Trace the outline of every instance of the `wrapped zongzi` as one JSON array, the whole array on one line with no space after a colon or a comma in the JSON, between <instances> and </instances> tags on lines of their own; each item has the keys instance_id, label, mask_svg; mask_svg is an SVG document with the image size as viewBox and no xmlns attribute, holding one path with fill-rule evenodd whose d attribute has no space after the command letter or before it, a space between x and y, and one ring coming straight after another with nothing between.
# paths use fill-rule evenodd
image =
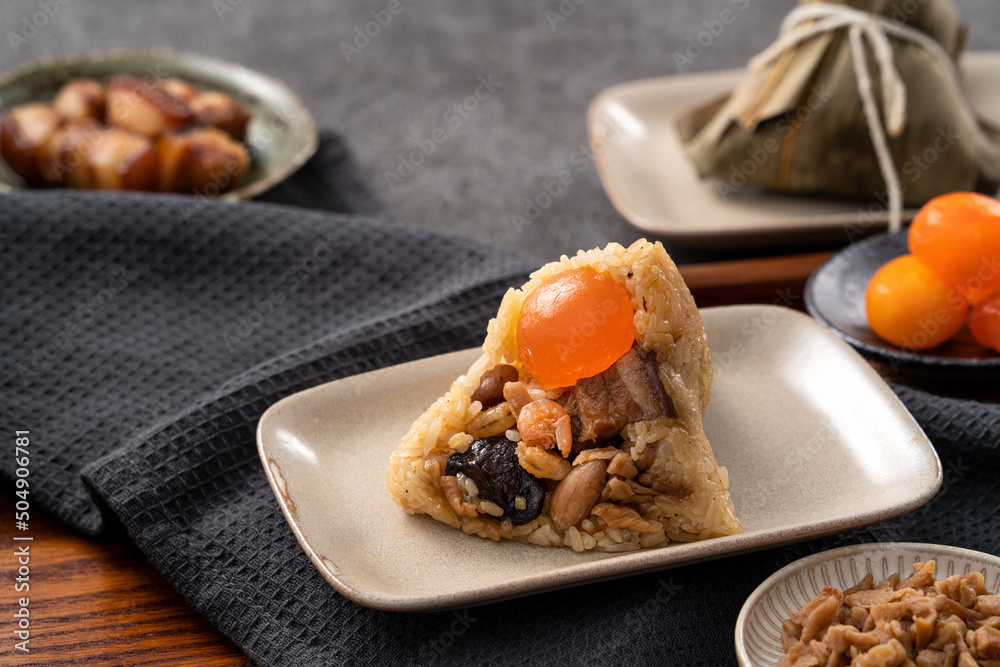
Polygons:
<instances>
[{"instance_id":1,"label":"wrapped zongzi","mask_svg":"<svg viewBox=\"0 0 1000 667\"><path fill-rule=\"evenodd\" d=\"M866 0L819 2L804 0L786 19L774 45L750 61L747 77L731 94L690 111L679 120L678 129L687 152L702 178L717 178L719 194L724 197L745 184L796 193L823 194L889 202L891 226L898 226L902 205L921 205L938 194L958 190L972 190L993 195L1000 184L1000 132L976 116L960 85L957 63L966 35L951 0L925 0L901 3L896 0ZM750 159L754 169L742 168Z\"/></svg>"}]
</instances>

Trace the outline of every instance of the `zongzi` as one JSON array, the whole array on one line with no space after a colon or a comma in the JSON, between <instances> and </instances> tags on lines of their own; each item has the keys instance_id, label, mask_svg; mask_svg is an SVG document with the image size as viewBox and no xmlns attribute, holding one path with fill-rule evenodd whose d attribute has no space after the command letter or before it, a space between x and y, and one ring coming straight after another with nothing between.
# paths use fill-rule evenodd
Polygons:
<instances>
[{"instance_id":1,"label":"zongzi","mask_svg":"<svg viewBox=\"0 0 1000 667\"><path fill-rule=\"evenodd\" d=\"M701 423L711 393L712 365L703 321L679 272L661 244L639 240L626 249L616 243L544 265L521 289L509 289L489 326L481 357L411 427L390 460L386 481L391 495L408 513L429 515L464 532L496 540L507 539L547 546L569 546L576 550L626 551L741 532L728 491L729 474L717 463Z\"/></svg>"},{"instance_id":2,"label":"zongzi","mask_svg":"<svg viewBox=\"0 0 1000 667\"><path fill-rule=\"evenodd\" d=\"M977 117L961 87L956 63L966 36L951 0L866 0L818 2L804 0L786 18L777 42L750 61L747 77L731 94L690 111L678 120L678 131L688 154L702 178L715 178L720 196L727 196L746 184L795 193L822 194L889 202L891 227L898 227L902 205L920 205L947 191L972 190L993 195L1000 184L1000 131Z\"/></svg>"}]
</instances>

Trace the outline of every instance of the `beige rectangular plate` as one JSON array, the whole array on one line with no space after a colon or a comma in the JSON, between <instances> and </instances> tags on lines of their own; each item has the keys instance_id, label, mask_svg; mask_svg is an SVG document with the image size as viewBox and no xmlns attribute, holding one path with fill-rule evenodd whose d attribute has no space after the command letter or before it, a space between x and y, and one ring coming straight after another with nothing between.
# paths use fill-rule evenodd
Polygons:
<instances>
[{"instance_id":1,"label":"beige rectangular plate","mask_svg":"<svg viewBox=\"0 0 1000 667\"><path fill-rule=\"evenodd\" d=\"M439 356L336 381L289 396L268 409L260 420L257 437L261 459L282 510L301 545L328 582L353 601L375 608L404 611L458 607L676 566L849 529L901 514L927 502L941 485L941 464L925 435L889 388L856 352L826 328L801 313L772 306L737 306L702 310L715 363L715 380L705 428L720 464L728 468L733 499L744 534L629 553L609 554L480 539L425 517L407 515L387 493L385 471L391 454L414 420L480 355L478 348Z\"/></svg>"},{"instance_id":2,"label":"beige rectangular plate","mask_svg":"<svg viewBox=\"0 0 1000 667\"><path fill-rule=\"evenodd\" d=\"M731 91L744 75L744 70L729 70L641 80L618 85L601 92L591 103L588 114L588 130L595 145L596 162L603 186L616 209L633 225L662 238L710 247L736 247L799 244L813 242L849 242L865 230L886 228L885 211L869 214L867 203L839 199L799 196L770 192L756 187L743 187L723 200L717 192L715 180L700 181L680 142L675 126L677 118L688 110ZM962 59L963 83L971 102L983 118L1000 126L1000 52L971 52Z\"/></svg>"}]
</instances>

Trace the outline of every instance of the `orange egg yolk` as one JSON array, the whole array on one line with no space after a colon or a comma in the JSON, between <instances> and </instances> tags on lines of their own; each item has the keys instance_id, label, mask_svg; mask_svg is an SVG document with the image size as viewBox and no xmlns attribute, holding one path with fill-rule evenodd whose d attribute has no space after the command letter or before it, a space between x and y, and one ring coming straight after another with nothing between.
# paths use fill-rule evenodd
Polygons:
<instances>
[{"instance_id":1,"label":"orange egg yolk","mask_svg":"<svg viewBox=\"0 0 1000 667\"><path fill-rule=\"evenodd\" d=\"M996 351L1000 353L1000 291L997 291L974 306L969 315L968 322L970 331L973 337L979 344Z\"/></svg>"},{"instance_id":2,"label":"orange egg yolk","mask_svg":"<svg viewBox=\"0 0 1000 667\"><path fill-rule=\"evenodd\" d=\"M910 251L943 280L974 303L1000 288L1000 202L984 195L970 192L956 192L934 198L917 213L909 229L908 238Z\"/></svg>"},{"instance_id":3,"label":"orange egg yolk","mask_svg":"<svg viewBox=\"0 0 1000 667\"><path fill-rule=\"evenodd\" d=\"M558 273L546 279L524 299L517 325L518 349L527 371L547 388L572 386L580 379L594 376L608 368L630 349L635 339L634 316L631 300L624 287L588 266Z\"/></svg>"},{"instance_id":4,"label":"orange egg yolk","mask_svg":"<svg viewBox=\"0 0 1000 667\"><path fill-rule=\"evenodd\" d=\"M880 338L900 347L918 350L931 349L948 340L960 329L965 320L968 304L964 296L943 281L917 258L911 255L904 255L887 263L876 272L869 283L866 294L866 309L871 328Z\"/></svg>"}]
</instances>

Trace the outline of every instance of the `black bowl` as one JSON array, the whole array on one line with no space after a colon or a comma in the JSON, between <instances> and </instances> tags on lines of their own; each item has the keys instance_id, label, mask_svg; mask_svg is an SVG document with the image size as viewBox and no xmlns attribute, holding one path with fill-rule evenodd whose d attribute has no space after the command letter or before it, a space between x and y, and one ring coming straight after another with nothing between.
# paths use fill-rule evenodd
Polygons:
<instances>
[{"instance_id":1,"label":"black bowl","mask_svg":"<svg viewBox=\"0 0 1000 667\"><path fill-rule=\"evenodd\" d=\"M956 336L939 347L926 351L905 350L879 339L868 326L865 304L865 292L872 275L889 260L908 253L906 230L892 234L880 234L854 244L839 252L815 271L806 284L805 301L808 312L816 319L829 327L865 356L888 364L894 372L957 381L984 381L1000 377L1000 355L976 343L965 326Z\"/></svg>"}]
</instances>

